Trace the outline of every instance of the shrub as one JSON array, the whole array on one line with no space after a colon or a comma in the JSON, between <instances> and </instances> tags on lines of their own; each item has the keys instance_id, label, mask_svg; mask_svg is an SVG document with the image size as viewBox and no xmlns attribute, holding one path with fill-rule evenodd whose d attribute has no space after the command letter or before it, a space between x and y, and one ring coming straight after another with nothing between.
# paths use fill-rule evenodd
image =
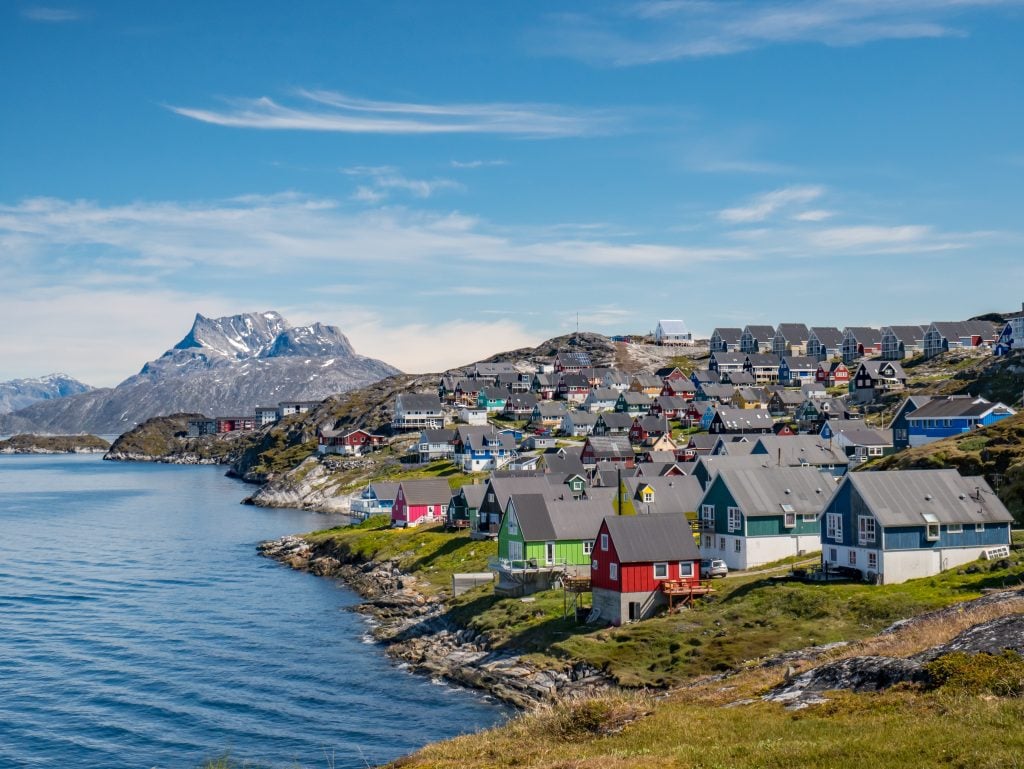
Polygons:
<instances>
[{"instance_id":1,"label":"shrub","mask_svg":"<svg viewBox=\"0 0 1024 769\"><path fill-rule=\"evenodd\" d=\"M1009 697L1024 696L1024 658L1014 651L1006 650L1002 654L994 655L985 653L971 654L956 652L944 655L929 663L925 667L931 686L975 694L986 693Z\"/></svg>"}]
</instances>

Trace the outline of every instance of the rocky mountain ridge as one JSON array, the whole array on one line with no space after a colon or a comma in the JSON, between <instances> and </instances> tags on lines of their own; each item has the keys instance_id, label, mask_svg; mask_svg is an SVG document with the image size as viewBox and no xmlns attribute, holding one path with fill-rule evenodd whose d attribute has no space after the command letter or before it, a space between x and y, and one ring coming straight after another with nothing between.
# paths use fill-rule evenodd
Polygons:
<instances>
[{"instance_id":1,"label":"rocky mountain ridge","mask_svg":"<svg viewBox=\"0 0 1024 769\"><path fill-rule=\"evenodd\" d=\"M39 401L48 401L71 396L90 391L92 387L64 373L53 373L40 377L17 379L0 383L0 415L19 410Z\"/></svg>"},{"instance_id":2,"label":"rocky mountain ridge","mask_svg":"<svg viewBox=\"0 0 1024 769\"><path fill-rule=\"evenodd\" d=\"M152 417L174 413L198 412L210 416L251 414L257 405L274 405L283 400L317 400L363 386L399 372L395 368L379 360L356 354L340 329L320 323L293 328L279 313L269 311L210 319L198 313L187 336L158 358L145 364L139 372L113 388L103 388L56 401L37 403L0 418L0 433L29 432L61 433L84 432L121 434Z\"/></svg>"}]
</instances>

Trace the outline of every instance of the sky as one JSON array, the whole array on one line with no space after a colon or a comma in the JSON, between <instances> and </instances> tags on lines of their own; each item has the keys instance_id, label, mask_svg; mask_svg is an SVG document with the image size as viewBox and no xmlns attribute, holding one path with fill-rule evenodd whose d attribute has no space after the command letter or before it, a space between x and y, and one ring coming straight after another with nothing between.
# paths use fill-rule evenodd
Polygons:
<instances>
[{"instance_id":1,"label":"sky","mask_svg":"<svg viewBox=\"0 0 1024 769\"><path fill-rule=\"evenodd\" d=\"M359 351L410 371L439 370L580 328L609 334L651 331L659 319L682 319L699 336L719 326L789 322L834 326L925 323L1020 308L1024 288L1024 0L646 0L567 2L215 1L200 3L93 0L43 4L6 0L0 4L0 304L0 380L63 371L96 386L114 385L185 336L194 317L277 310L295 324L319 321L339 326Z\"/></svg>"}]
</instances>

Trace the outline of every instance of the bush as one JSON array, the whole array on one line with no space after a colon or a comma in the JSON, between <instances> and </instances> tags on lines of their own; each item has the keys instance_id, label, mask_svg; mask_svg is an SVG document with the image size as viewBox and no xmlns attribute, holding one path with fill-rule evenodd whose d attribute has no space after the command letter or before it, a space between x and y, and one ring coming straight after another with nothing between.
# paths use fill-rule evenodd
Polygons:
<instances>
[{"instance_id":1,"label":"bush","mask_svg":"<svg viewBox=\"0 0 1024 769\"><path fill-rule=\"evenodd\" d=\"M1000 656L985 653L971 654L956 652L944 655L929 663L925 667L932 688L944 688L974 694L991 694L1007 697L1018 697L1024 695L1024 658L1014 651L1006 650Z\"/></svg>"}]
</instances>

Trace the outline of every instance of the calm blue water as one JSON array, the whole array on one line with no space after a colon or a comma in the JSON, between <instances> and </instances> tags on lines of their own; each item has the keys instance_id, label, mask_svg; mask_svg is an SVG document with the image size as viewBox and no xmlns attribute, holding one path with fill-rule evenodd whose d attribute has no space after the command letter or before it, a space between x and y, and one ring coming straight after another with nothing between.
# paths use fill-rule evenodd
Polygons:
<instances>
[{"instance_id":1,"label":"calm blue water","mask_svg":"<svg viewBox=\"0 0 1024 769\"><path fill-rule=\"evenodd\" d=\"M194 767L223 753L271 767L364 767L386 761L435 740L491 725L502 719L506 711L474 694L438 685L402 671L364 640L365 619L342 609L357 602L357 596L332 582L292 571L255 554L258 541L332 525L337 519L296 511L266 510L237 504L247 490L220 469L102 462L98 457L0 456L0 767L147 768Z\"/></svg>"}]
</instances>

